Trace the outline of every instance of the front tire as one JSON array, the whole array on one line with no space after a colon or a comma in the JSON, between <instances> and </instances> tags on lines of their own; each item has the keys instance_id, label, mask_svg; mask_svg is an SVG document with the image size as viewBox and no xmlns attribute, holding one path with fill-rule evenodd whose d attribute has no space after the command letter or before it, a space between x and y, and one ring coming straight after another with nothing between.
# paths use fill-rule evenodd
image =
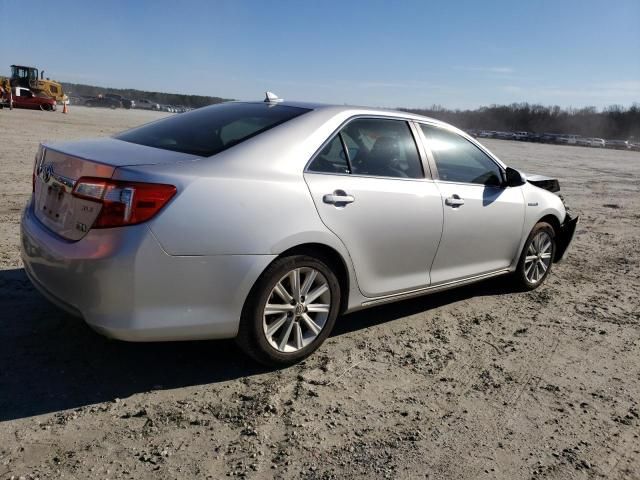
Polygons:
<instances>
[{"instance_id":1,"label":"front tire","mask_svg":"<svg viewBox=\"0 0 640 480\"><path fill-rule=\"evenodd\" d=\"M551 225L545 222L538 222L534 227L526 241L515 273L515 277L519 285L525 290L533 290L537 288L545 281L551 270L556 250L556 246L555 231Z\"/></svg>"},{"instance_id":2,"label":"front tire","mask_svg":"<svg viewBox=\"0 0 640 480\"><path fill-rule=\"evenodd\" d=\"M336 320L340 304L340 287L337 277L325 261L306 255L295 255L277 259L265 270L251 291L243 309L239 331L236 341L243 351L260 363L270 366L285 366L293 364L307 357L321 345L331 332Z\"/></svg>"}]
</instances>

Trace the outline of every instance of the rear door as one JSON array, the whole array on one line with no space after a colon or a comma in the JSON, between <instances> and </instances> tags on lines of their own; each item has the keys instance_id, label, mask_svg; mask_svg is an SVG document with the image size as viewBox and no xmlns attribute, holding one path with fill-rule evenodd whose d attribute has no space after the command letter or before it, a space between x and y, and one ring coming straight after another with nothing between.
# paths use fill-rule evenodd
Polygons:
<instances>
[{"instance_id":1,"label":"rear door","mask_svg":"<svg viewBox=\"0 0 640 480\"><path fill-rule=\"evenodd\" d=\"M423 287L429 284L429 269L436 253L442 230L442 205L439 191L431 179L426 178L411 126L403 120L373 118L358 118L349 122L324 145L309 164L304 176L323 223L340 238L349 251L356 273L358 284L363 294L369 298Z\"/></svg>"},{"instance_id":2,"label":"rear door","mask_svg":"<svg viewBox=\"0 0 640 480\"><path fill-rule=\"evenodd\" d=\"M523 231L525 205L521 187L504 187L502 167L473 143L453 131L430 125L420 124L430 155L436 184L442 196L444 215L442 239L430 273L433 285L499 271L508 268L517 254Z\"/></svg>"}]
</instances>

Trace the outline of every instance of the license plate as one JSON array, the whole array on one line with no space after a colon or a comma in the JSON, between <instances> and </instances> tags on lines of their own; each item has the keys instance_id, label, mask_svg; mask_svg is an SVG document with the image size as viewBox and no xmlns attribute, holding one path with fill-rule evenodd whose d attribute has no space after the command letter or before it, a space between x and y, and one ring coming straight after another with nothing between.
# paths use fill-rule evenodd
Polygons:
<instances>
[{"instance_id":1,"label":"license plate","mask_svg":"<svg viewBox=\"0 0 640 480\"><path fill-rule=\"evenodd\" d=\"M60 221L65 193L63 187L54 184L45 187L47 190L41 210L44 212L47 217L55 221Z\"/></svg>"}]
</instances>

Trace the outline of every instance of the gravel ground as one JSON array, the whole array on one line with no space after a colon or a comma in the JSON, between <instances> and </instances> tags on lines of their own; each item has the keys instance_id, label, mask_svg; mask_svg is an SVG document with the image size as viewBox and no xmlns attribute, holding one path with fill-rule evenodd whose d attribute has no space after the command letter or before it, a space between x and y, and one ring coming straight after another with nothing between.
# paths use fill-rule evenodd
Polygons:
<instances>
[{"instance_id":1,"label":"gravel ground","mask_svg":"<svg viewBox=\"0 0 640 480\"><path fill-rule=\"evenodd\" d=\"M501 479L640 478L640 253L640 153L486 140L485 144L507 162L526 171L559 176L566 200L582 217L568 260L557 266L544 286L531 293L514 293L507 280L495 280L469 287L360 312L340 318L335 333L315 355L301 365L269 372L247 360L230 341L151 344L128 344L105 339L50 305L31 287L19 264L19 214L29 195L33 157L39 141L105 135L157 118L159 113L72 108L69 114L0 110L0 466L0 478L219 478L230 475L245 478L446 478Z\"/></svg>"}]
</instances>

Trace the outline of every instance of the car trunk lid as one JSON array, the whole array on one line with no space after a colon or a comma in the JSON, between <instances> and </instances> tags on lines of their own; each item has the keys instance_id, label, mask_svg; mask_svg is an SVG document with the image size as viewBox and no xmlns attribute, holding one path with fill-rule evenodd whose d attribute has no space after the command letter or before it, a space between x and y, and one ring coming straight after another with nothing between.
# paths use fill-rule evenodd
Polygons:
<instances>
[{"instance_id":1,"label":"car trunk lid","mask_svg":"<svg viewBox=\"0 0 640 480\"><path fill-rule=\"evenodd\" d=\"M177 163L196 160L200 157L141 146L109 138L79 142L44 145L38 154L34 176L33 208L36 216L46 227L67 240L74 241L82 239L91 228L99 214L102 207L99 203L74 196L72 192L77 180L83 177L111 178L117 168L126 166L149 165L164 163Z\"/></svg>"}]
</instances>

